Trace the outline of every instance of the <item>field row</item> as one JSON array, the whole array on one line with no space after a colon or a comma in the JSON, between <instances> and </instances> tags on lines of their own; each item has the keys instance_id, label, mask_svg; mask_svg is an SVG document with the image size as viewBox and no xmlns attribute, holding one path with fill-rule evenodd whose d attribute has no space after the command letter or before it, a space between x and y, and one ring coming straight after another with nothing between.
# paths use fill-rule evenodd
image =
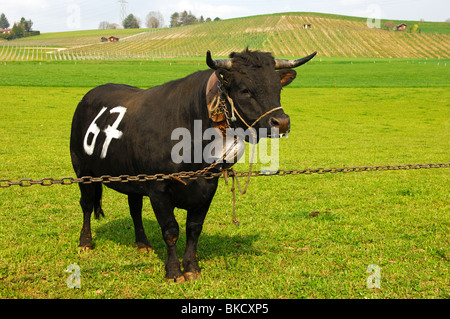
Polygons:
<instances>
[{"instance_id":1,"label":"field row","mask_svg":"<svg viewBox=\"0 0 450 319\"><path fill-rule=\"evenodd\" d=\"M122 34L119 42L100 42L100 37L89 33L86 37L64 39L50 39L22 41L0 47L0 61L57 60L93 60L140 59L194 57L203 56L208 49L218 56L225 56L234 51L239 51L246 47L272 52L276 56L301 56L317 50L320 56L329 57L367 57L390 58L450 58L450 35L443 33L415 33L387 31L369 27L363 21L343 20L321 16L286 14L288 15L272 15L226 20L177 28L148 30L133 34ZM311 29L304 29L303 25L311 25Z\"/></svg>"}]
</instances>

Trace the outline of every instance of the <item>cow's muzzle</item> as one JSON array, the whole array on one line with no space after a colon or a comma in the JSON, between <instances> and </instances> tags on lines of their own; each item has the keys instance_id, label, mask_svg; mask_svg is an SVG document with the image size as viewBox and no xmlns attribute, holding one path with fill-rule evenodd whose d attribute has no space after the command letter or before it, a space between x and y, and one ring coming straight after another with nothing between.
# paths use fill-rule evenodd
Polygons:
<instances>
[{"instance_id":1,"label":"cow's muzzle","mask_svg":"<svg viewBox=\"0 0 450 319\"><path fill-rule=\"evenodd\" d=\"M284 116L276 117L272 117L269 119L269 123L271 127L271 128L278 129L280 135L281 134L289 133L290 129L290 120L289 116L285 115Z\"/></svg>"}]
</instances>

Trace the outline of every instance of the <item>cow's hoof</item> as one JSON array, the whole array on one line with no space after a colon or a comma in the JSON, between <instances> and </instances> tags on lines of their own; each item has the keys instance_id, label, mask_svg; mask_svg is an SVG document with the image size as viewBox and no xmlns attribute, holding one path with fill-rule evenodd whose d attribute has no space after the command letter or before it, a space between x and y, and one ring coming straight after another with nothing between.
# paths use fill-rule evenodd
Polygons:
<instances>
[{"instance_id":1,"label":"cow's hoof","mask_svg":"<svg viewBox=\"0 0 450 319\"><path fill-rule=\"evenodd\" d=\"M187 281L191 281L199 279L201 279L201 273L199 272L185 272L184 275L185 280Z\"/></svg>"},{"instance_id":2,"label":"cow's hoof","mask_svg":"<svg viewBox=\"0 0 450 319\"><path fill-rule=\"evenodd\" d=\"M137 246L139 252L153 252L153 251L152 247L146 244L138 242L138 243L134 244Z\"/></svg>"},{"instance_id":3,"label":"cow's hoof","mask_svg":"<svg viewBox=\"0 0 450 319\"><path fill-rule=\"evenodd\" d=\"M165 277L166 282L174 282L179 284L187 282L186 281L184 276L178 276L180 277L169 278Z\"/></svg>"}]
</instances>

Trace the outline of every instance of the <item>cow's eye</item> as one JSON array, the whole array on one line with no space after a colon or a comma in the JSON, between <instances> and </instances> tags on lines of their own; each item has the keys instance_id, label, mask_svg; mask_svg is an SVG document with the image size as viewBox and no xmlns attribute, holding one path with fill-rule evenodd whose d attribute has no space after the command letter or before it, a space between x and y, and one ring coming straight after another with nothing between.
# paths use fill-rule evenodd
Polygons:
<instances>
[{"instance_id":1,"label":"cow's eye","mask_svg":"<svg viewBox=\"0 0 450 319\"><path fill-rule=\"evenodd\" d=\"M247 89L242 89L241 92L241 94L246 96L249 97L251 96L251 92Z\"/></svg>"}]
</instances>

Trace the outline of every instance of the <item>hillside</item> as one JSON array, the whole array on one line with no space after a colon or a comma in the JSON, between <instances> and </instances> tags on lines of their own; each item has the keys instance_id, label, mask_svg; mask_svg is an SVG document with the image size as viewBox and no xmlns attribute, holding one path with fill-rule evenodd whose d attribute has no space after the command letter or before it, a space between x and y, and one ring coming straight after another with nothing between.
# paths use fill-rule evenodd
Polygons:
<instances>
[{"instance_id":1,"label":"hillside","mask_svg":"<svg viewBox=\"0 0 450 319\"><path fill-rule=\"evenodd\" d=\"M389 58L450 58L450 23L426 22L404 22L410 25L419 24L420 32L398 32L367 28L366 18L349 17L327 14L305 13L284 13L225 20L169 29L97 30L70 32L48 34L11 42L0 48L0 60L54 59L59 60L112 59L136 59L190 57L204 56L207 50L211 50L215 56L225 56L232 52L247 47L272 52L277 57L297 57L316 51L323 57L366 57ZM100 42L101 36L119 36L120 42ZM312 29L303 29L304 24L310 24Z\"/></svg>"}]
</instances>

